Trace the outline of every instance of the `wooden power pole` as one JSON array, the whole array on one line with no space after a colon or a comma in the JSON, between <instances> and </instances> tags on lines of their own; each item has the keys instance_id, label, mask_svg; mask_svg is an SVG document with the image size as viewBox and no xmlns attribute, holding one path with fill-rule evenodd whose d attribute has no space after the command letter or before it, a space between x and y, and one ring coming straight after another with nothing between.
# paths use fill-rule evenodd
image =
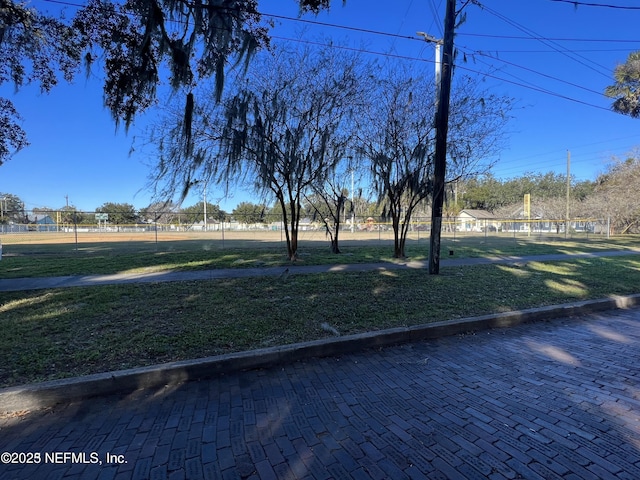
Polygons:
<instances>
[{"instance_id":1,"label":"wooden power pole","mask_svg":"<svg viewBox=\"0 0 640 480\"><path fill-rule=\"evenodd\" d=\"M443 41L443 56L441 68L441 77L440 94L436 114L436 137L433 196L431 222L431 227L429 257L429 274L438 274L440 263L441 234L445 188L448 122L453 61L453 53L456 0L447 0Z\"/></svg>"}]
</instances>

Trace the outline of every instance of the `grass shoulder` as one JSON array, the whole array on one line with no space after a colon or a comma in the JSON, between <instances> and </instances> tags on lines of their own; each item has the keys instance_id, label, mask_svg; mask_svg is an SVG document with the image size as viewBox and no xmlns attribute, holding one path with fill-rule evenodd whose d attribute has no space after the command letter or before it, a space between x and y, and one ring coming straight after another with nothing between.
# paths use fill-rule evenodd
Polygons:
<instances>
[{"instance_id":1,"label":"grass shoulder","mask_svg":"<svg viewBox=\"0 0 640 480\"><path fill-rule=\"evenodd\" d=\"M0 386L7 386L279 345L323 338L334 334L326 325L343 335L582 300L605 297L609 295L638 293L635 286L640 285L640 257L635 255L611 258L588 258L559 262L529 262L523 265L487 265L443 268L439 276L429 276L425 270L380 271L363 273L333 273L290 276L286 279L246 278L210 281L122 285L0 293Z\"/></svg>"}]
</instances>

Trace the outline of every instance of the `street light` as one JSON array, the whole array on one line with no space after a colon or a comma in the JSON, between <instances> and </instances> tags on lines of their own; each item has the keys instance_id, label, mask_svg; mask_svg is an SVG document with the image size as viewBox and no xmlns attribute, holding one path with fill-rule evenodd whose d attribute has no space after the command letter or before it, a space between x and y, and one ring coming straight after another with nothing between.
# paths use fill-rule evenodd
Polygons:
<instances>
[{"instance_id":1,"label":"street light","mask_svg":"<svg viewBox=\"0 0 640 480\"><path fill-rule=\"evenodd\" d=\"M207 229L207 197L206 195L207 181L205 181L203 191L204 219L204 230L206 233Z\"/></svg>"},{"instance_id":2,"label":"street light","mask_svg":"<svg viewBox=\"0 0 640 480\"><path fill-rule=\"evenodd\" d=\"M203 208L204 220L203 231L207 232L207 195L206 190L209 179L208 177L205 179L200 179L190 182L190 186L196 185L202 183L203 185L203 189L202 193L203 195Z\"/></svg>"},{"instance_id":3,"label":"street light","mask_svg":"<svg viewBox=\"0 0 640 480\"><path fill-rule=\"evenodd\" d=\"M426 42L435 44L435 71L436 93L436 101L435 105L437 110L439 100L441 81L441 53L440 51L443 44L443 40L435 37L424 32L416 32L417 36L422 36Z\"/></svg>"}]
</instances>

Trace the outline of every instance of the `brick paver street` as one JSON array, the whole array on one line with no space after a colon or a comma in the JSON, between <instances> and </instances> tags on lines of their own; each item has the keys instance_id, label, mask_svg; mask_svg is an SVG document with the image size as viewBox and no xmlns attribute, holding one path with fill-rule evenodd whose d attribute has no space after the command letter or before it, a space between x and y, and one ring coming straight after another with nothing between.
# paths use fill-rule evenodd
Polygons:
<instances>
[{"instance_id":1,"label":"brick paver street","mask_svg":"<svg viewBox=\"0 0 640 480\"><path fill-rule=\"evenodd\" d=\"M640 479L640 309L476 333L325 359L315 359L277 368L232 374L171 389L95 399L18 417L0 419L0 452L40 454L39 464L0 464L0 479L294 479L298 478L375 479L427 478L432 479ZM78 463L83 457L64 456L64 452L84 454L86 462L99 461L103 464ZM26 454L13 459L27 460Z\"/></svg>"}]
</instances>

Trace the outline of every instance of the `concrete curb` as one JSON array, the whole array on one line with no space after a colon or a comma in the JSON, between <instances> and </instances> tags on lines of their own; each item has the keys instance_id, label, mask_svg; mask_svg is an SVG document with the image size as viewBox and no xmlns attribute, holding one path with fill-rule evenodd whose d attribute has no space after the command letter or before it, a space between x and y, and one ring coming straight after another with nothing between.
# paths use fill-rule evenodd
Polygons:
<instances>
[{"instance_id":1,"label":"concrete curb","mask_svg":"<svg viewBox=\"0 0 640 480\"><path fill-rule=\"evenodd\" d=\"M307 359L346 354L365 349L439 338L472 331L509 327L538 321L589 314L609 310L633 308L640 305L640 294L627 296L613 296L608 298L453 320L326 339L205 358L104 373L0 389L0 412L8 413L52 407L58 403L79 401L93 397L114 394L128 394L140 389L157 390L176 386L184 382L209 378L219 375L244 370L270 367Z\"/></svg>"}]
</instances>

